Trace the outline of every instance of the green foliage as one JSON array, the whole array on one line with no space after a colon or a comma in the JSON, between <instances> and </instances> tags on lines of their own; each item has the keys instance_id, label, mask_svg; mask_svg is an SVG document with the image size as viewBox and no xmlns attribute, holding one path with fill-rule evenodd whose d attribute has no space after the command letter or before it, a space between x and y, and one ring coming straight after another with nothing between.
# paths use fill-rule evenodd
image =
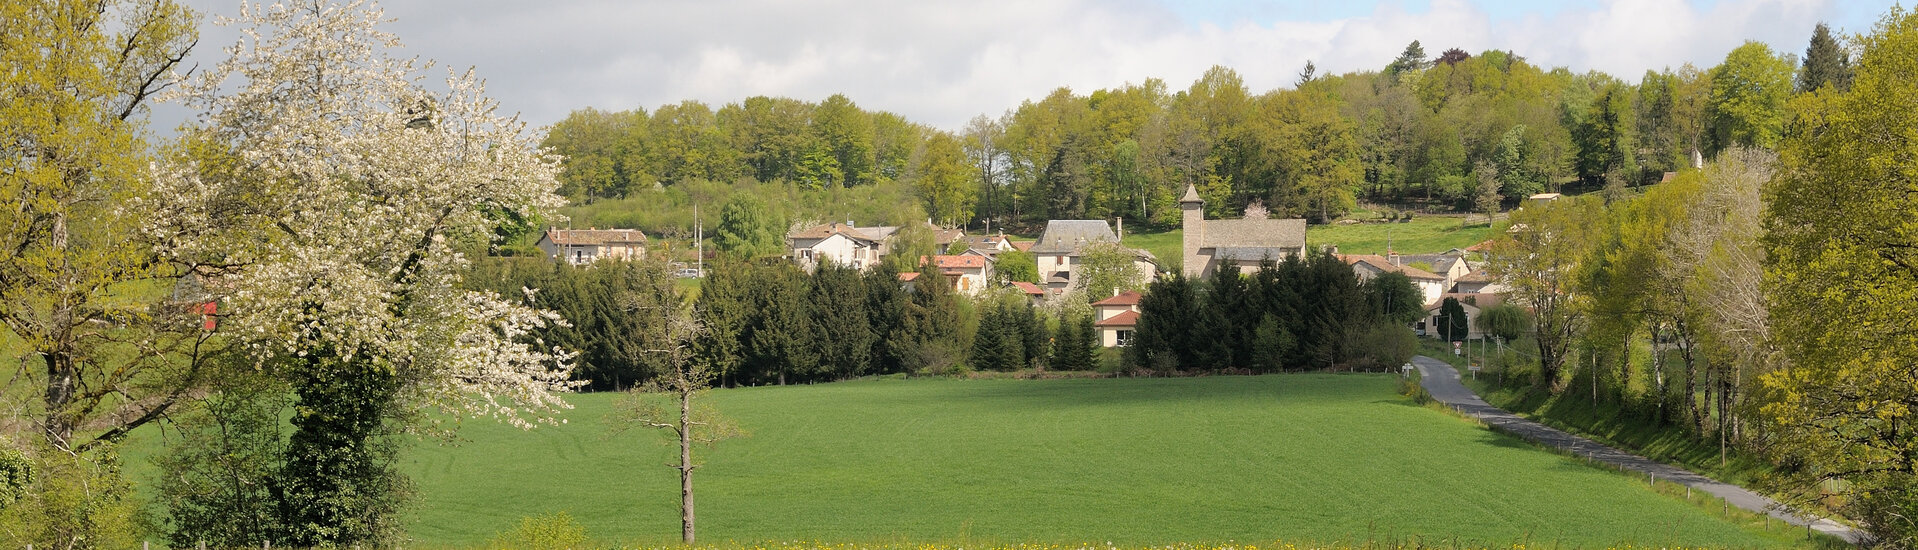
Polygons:
<instances>
[{"instance_id":1,"label":"green foliage","mask_svg":"<svg viewBox=\"0 0 1918 550\"><path fill-rule=\"evenodd\" d=\"M578 266L542 258L488 258L476 261L470 283L506 296L525 297L530 305L558 313L569 323L544 327L535 331L543 342L577 353L573 378L596 390L617 390L643 384L665 370L661 358L644 350L660 348L668 316L680 306L681 297L665 262L656 260L604 261Z\"/></svg>"},{"instance_id":2,"label":"green foliage","mask_svg":"<svg viewBox=\"0 0 1918 550\"><path fill-rule=\"evenodd\" d=\"M400 510L410 497L410 483L396 468L399 451L394 417L405 414L396 398L400 388L396 375L387 367L362 359L309 355L293 382L295 398L291 435L284 448L282 461L267 484L279 513L277 530L270 535L273 541L294 546L383 545L401 536Z\"/></svg>"},{"instance_id":3,"label":"green foliage","mask_svg":"<svg viewBox=\"0 0 1918 550\"><path fill-rule=\"evenodd\" d=\"M919 195L925 200L927 213L940 222L946 224L960 224L972 219L977 198L978 187L972 180L960 142L948 133L935 132L926 140L924 153L914 178Z\"/></svg>"},{"instance_id":4,"label":"green foliage","mask_svg":"<svg viewBox=\"0 0 1918 550\"><path fill-rule=\"evenodd\" d=\"M32 476L21 499L0 510L0 543L18 547L92 549L137 548L145 535L148 523L131 482L122 472L118 452L112 447L103 447L85 454L74 454L42 444L25 451Z\"/></svg>"},{"instance_id":5,"label":"green foliage","mask_svg":"<svg viewBox=\"0 0 1918 550\"><path fill-rule=\"evenodd\" d=\"M1717 151L1736 146L1772 148L1779 142L1785 119L1785 102L1791 96L1793 67L1762 42L1749 41L1728 54L1723 63L1710 71L1709 127L1712 151Z\"/></svg>"},{"instance_id":6,"label":"green foliage","mask_svg":"<svg viewBox=\"0 0 1918 550\"><path fill-rule=\"evenodd\" d=\"M1437 331L1442 340L1453 342L1463 341L1467 338L1469 330L1469 320L1460 302L1456 298L1448 297L1442 301L1437 318Z\"/></svg>"},{"instance_id":7,"label":"green foliage","mask_svg":"<svg viewBox=\"0 0 1918 550\"><path fill-rule=\"evenodd\" d=\"M1417 352L1419 345L1418 338L1411 329L1400 324L1390 323L1376 323L1359 328L1355 333L1357 341L1352 345L1356 353L1352 361L1356 368L1381 368L1389 371L1408 362Z\"/></svg>"},{"instance_id":8,"label":"green foliage","mask_svg":"<svg viewBox=\"0 0 1918 550\"><path fill-rule=\"evenodd\" d=\"M1507 342L1513 341L1523 334L1530 330L1530 321L1524 309L1511 304L1501 303L1497 305L1482 308L1478 318L1474 320L1483 331L1489 335L1502 339Z\"/></svg>"},{"instance_id":9,"label":"green foliage","mask_svg":"<svg viewBox=\"0 0 1918 550\"><path fill-rule=\"evenodd\" d=\"M1081 248L1081 255L1076 266L1077 272L1075 279L1077 289L1089 300L1094 301L1115 295L1116 292L1140 289L1144 277L1136 266L1136 252L1115 243L1095 243Z\"/></svg>"},{"instance_id":10,"label":"green foliage","mask_svg":"<svg viewBox=\"0 0 1918 550\"><path fill-rule=\"evenodd\" d=\"M513 528L495 535L490 543L491 548L521 550L572 550L586 547L588 540L586 528L565 511L549 514L522 517Z\"/></svg>"},{"instance_id":11,"label":"green foliage","mask_svg":"<svg viewBox=\"0 0 1918 550\"><path fill-rule=\"evenodd\" d=\"M158 477L159 503L166 509L166 535L172 546L185 549L203 543L213 547L254 547L270 541L275 534L283 531L277 501L268 484L280 466L284 451L281 413L287 408L285 384L239 365L222 373L211 394L202 400L202 409L176 419L177 439L153 462L165 475Z\"/></svg>"},{"instance_id":12,"label":"green foliage","mask_svg":"<svg viewBox=\"0 0 1918 550\"><path fill-rule=\"evenodd\" d=\"M763 201L751 195L735 195L721 210L718 223L712 234L713 245L719 252L747 259L780 255L786 252L785 230L787 224L768 209Z\"/></svg>"},{"instance_id":13,"label":"green foliage","mask_svg":"<svg viewBox=\"0 0 1918 550\"><path fill-rule=\"evenodd\" d=\"M1361 283L1361 291L1365 296L1366 304L1373 319L1386 323L1401 325L1407 325L1416 321L1424 316L1423 295L1406 275L1395 271L1381 274Z\"/></svg>"},{"instance_id":14,"label":"green foliage","mask_svg":"<svg viewBox=\"0 0 1918 550\"><path fill-rule=\"evenodd\" d=\"M1827 85L1840 92L1849 89L1852 76L1852 69L1848 52L1833 38L1826 23L1821 22L1816 25L1804 55L1797 79L1797 91L1801 93L1814 91Z\"/></svg>"},{"instance_id":15,"label":"green foliage","mask_svg":"<svg viewBox=\"0 0 1918 550\"><path fill-rule=\"evenodd\" d=\"M1049 367L1057 370L1080 371L1094 370L1097 366L1095 353L1100 347L1099 334L1093 324L1093 317L1091 312L1062 315L1059 322L1059 329L1052 339Z\"/></svg>"},{"instance_id":16,"label":"green foliage","mask_svg":"<svg viewBox=\"0 0 1918 550\"><path fill-rule=\"evenodd\" d=\"M1285 367L1289 359L1295 355L1296 341L1285 325L1274 314L1262 312L1259 323L1254 330L1251 345L1251 360L1248 365L1258 372L1267 373L1276 372Z\"/></svg>"},{"instance_id":17,"label":"green foliage","mask_svg":"<svg viewBox=\"0 0 1918 550\"><path fill-rule=\"evenodd\" d=\"M1918 14L1894 7L1862 41L1858 69L1849 91L1800 95L1794 102L1797 129L1780 144L1778 177L1767 189L1766 279L1774 335L1788 366L1764 375L1763 419L1778 432L1776 452L1790 468L1788 486L1808 492L1822 489L1825 481L1841 480L1851 509L1885 545L1906 548L1918 542L1918 529L1908 516L1918 459L1918 435L1912 431L1918 388L1910 383L1912 362L1918 359L1918 346L1909 336L1909 313L1918 307L1918 245L1908 213L1918 208L1918 199L1907 191L1918 184L1918 149L1908 135L1918 124L1918 97L1911 94L1910 74L1918 74Z\"/></svg>"},{"instance_id":18,"label":"green foliage","mask_svg":"<svg viewBox=\"0 0 1918 550\"><path fill-rule=\"evenodd\" d=\"M1014 250L999 252L994 263L994 277L1001 282L1018 282L1039 283L1039 277L1035 255L1029 252Z\"/></svg>"},{"instance_id":19,"label":"green foliage","mask_svg":"<svg viewBox=\"0 0 1918 550\"><path fill-rule=\"evenodd\" d=\"M811 309L816 345L816 355L825 374L840 379L862 376L872 371L872 350L875 339L869 317L866 285L857 269L827 263L817 268L810 278L806 300Z\"/></svg>"}]
</instances>

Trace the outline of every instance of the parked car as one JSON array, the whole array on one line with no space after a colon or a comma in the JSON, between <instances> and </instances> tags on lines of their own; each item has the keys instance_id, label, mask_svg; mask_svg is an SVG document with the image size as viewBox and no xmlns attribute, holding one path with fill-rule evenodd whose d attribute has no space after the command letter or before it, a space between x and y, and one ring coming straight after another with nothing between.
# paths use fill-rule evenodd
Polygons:
<instances>
[{"instance_id":1,"label":"parked car","mask_svg":"<svg viewBox=\"0 0 1918 550\"><path fill-rule=\"evenodd\" d=\"M696 278L703 277L703 274L701 270L696 268L685 268L675 271L675 276L681 278Z\"/></svg>"}]
</instances>

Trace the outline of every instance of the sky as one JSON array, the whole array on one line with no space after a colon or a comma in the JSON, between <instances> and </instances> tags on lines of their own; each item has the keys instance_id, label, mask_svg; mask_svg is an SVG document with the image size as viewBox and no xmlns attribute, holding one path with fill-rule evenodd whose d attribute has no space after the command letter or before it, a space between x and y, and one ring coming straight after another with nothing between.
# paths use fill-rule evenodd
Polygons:
<instances>
[{"instance_id":1,"label":"sky","mask_svg":"<svg viewBox=\"0 0 1918 550\"><path fill-rule=\"evenodd\" d=\"M1511 50L1538 66L1601 71L1634 82L1645 72L1689 63L1709 68L1746 40L1764 41L1776 51L1802 55L1814 25L1823 20L1840 34L1865 33L1893 5L1888 0L1602 0L1555 2L1514 0L1344 1L1101 0L391 0L381 3L406 49L400 54L436 60L442 67L475 68L504 110L535 126L549 125L577 109L646 110L692 98L715 108L760 94L816 101L841 92L864 109L890 111L938 128L955 131L976 115L996 116L1064 85L1081 94L1159 77L1173 90L1185 89L1212 65L1235 69L1254 93L1291 86L1308 59L1324 74L1381 69L1416 39L1432 57L1453 46L1474 54L1489 49ZM234 29L205 25L192 61L211 67L238 35ZM182 0L205 15L235 15L239 0ZM160 109L154 121L164 128L186 118L179 110Z\"/></svg>"}]
</instances>

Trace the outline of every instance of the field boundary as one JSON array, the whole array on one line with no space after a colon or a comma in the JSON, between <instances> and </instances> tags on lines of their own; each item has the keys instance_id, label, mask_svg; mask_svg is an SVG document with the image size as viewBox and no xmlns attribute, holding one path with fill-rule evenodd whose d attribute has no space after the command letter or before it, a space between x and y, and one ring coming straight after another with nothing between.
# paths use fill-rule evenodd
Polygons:
<instances>
[{"instance_id":1,"label":"field boundary","mask_svg":"<svg viewBox=\"0 0 1918 550\"><path fill-rule=\"evenodd\" d=\"M1478 420L1493 429L1512 434L1534 443L1622 469L1644 474L1653 483L1661 481L1684 485L1723 499L1731 505L1750 511L1765 514L1794 526L1803 526L1857 545L1865 538L1863 533L1830 519L1804 516L1772 499L1735 485L1724 483L1679 467L1666 464L1601 444L1521 417L1487 403L1461 383L1458 371L1447 363L1430 357L1416 356L1412 361L1421 376L1421 383L1433 399L1464 415Z\"/></svg>"}]
</instances>

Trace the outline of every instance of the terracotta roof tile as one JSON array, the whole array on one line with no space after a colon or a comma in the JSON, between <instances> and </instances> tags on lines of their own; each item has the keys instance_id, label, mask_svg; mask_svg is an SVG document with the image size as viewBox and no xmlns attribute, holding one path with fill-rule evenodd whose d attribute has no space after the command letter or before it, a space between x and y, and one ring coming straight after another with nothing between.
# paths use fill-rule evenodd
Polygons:
<instances>
[{"instance_id":1,"label":"terracotta roof tile","mask_svg":"<svg viewBox=\"0 0 1918 550\"><path fill-rule=\"evenodd\" d=\"M1016 281L1011 283L1012 286L1017 288L1029 295L1043 295L1044 291L1034 283L1020 281Z\"/></svg>"},{"instance_id":2,"label":"terracotta roof tile","mask_svg":"<svg viewBox=\"0 0 1918 550\"><path fill-rule=\"evenodd\" d=\"M1136 326L1140 317L1138 312L1128 310L1112 317L1101 321L1095 322L1095 326L1104 327L1117 327Z\"/></svg>"},{"instance_id":3,"label":"terracotta roof tile","mask_svg":"<svg viewBox=\"0 0 1918 550\"><path fill-rule=\"evenodd\" d=\"M1097 306L1129 306L1138 305L1142 297L1141 293L1137 291L1127 291L1111 297L1094 302L1090 305Z\"/></svg>"}]
</instances>

